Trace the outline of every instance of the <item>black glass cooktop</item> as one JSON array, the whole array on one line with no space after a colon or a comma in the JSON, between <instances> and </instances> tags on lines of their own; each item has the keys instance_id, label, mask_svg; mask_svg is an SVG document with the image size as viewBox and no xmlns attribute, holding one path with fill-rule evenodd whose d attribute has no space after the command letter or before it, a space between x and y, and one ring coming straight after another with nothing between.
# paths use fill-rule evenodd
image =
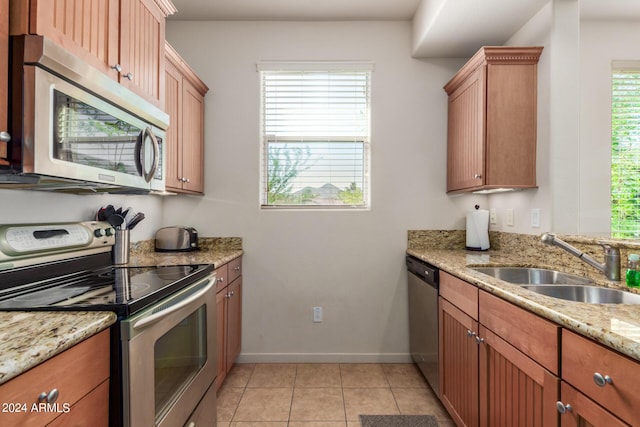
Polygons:
<instances>
[{"instance_id":1,"label":"black glass cooktop","mask_svg":"<svg viewBox=\"0 0 640 427\"><path fill-rule=\"evenodd\" d=\"M213 265L193 265L161 266L151 267L114 267L110 266L77 271L68 271L61 269L49 277L34 277L35 281L28 281L29 271L23 271L25 277L9 286L4 286L0 291L0 310L19 310L23 311L40 310L98 310L113 311L120 316L128 316L205 277L213 270Z\"/></svg>"}]
</instances>

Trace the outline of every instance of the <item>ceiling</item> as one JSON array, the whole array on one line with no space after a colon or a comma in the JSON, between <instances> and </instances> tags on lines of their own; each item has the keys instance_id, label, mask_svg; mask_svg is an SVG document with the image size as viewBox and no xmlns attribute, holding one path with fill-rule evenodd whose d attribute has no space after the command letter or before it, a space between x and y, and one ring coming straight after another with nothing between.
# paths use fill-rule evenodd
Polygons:
<instances>
[{"instance_id":1,"label":"ceiling","mask_svg":"<svg viewBox=\"0 0 640 427\"><path fill-rule=\"evenodd\" d=\"M179 12L169 19L190 20L263 20L328 21L365 20L410 20L421 0L251 0L172 0Z\"/></svg>"},{"instance_id":2,"label":"ceiling","mask_svg":"<svg viewBox=\"0 0 640 427\"><path fill-rule=\"evenodd\" d=\"M170 20L205 20L224 21L245 20L268 21L342 21L375 20L413 20L414 37L413 57L470 57L481 45L501 45L547 3L551 0L320 0L172 0L178 11ZM582 20L640 20L640 0L576 0L580 2Z\"/></svg>"}]
</instances>

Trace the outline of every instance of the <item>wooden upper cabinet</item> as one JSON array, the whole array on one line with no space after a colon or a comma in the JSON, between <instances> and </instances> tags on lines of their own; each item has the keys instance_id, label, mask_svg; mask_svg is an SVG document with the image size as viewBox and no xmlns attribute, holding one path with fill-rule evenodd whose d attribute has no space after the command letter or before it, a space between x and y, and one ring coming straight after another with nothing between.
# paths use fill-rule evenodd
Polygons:
<instances>
[{"instance_id":1,"label":"wooden upper cabinet","mask_svg":"<svg viewBox=\"0 0 640 427\"><path fill-rule=\"evenodd\" d=\"M170 44L166 43L166 74L165 78L166 90L166 100L164 108L171 118L167 136L166 186L169 191L194 194L202 194L204 190L204 98L209 88L201 81L195 73Z\"/></svg>"},{"instance_id":2,"label":"wooden upper cabinet","mask_svg":"<svg viewBox=\"0 0 640 427\"><path fill-rule=\"evenodd\" d=\"M503 188L536 188L537 64L543 47L482 47L443 88L449 96L448 111L447 191L473 191Z\"/></svg>"},{"instance_id":3,"label":"wooden upper cabinet","mask_svg":"<svg viewBox=\"0 0 640 427\"><path fill-rule=\"evenodd\" d=\"M8 67L5 65L8 64L8 36L9 14L9 0L0 0L0 64L6 64L0 67L0 132L8 132L8 126L7 113L8 107ZM0 165L8 165L7 157L8 153L7 141L3 141L4 137L0 137Z\"/></svg>"},{"instance_id":4,"label":"wooden upper cabinet","mask_svg":"<svg viewBox=\"0 0 640 427\"><path fill-rule=\"evenodd\" d=\"M118 81L124 86L148 100L158 107L164 107L164 55L165 17L177 11L169 0L70 0L66 1L46 0L11 0L11 11L10 34L37 34L49 38L96 68Z\"/></svg>"}]
</instances>

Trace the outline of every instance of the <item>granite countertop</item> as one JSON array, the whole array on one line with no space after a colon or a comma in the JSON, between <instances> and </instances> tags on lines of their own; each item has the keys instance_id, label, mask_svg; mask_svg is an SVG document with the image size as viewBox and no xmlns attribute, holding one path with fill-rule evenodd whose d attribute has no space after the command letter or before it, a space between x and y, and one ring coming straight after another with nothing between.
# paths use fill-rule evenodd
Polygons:
<instances>
[{"instance_id":1,"label":"granite countertop","mask_svg":"<svg viewBox=\"0 0 640 427\"><path fill-rule=\"evenodd\" d=\"M1 384L87 338L101 331L116 322L116 315L111 312L66 312L62 311L44 312L0 312L0 323L2 327L0 334L0 384ZM216 268L243 255L241 238L200 238L199 243L199 250L191 252L154 252L154 240L141 241L132 244L128 266L184 265L189 264L212 264Z\"/></svg>"},{"instance_id":2,"label":"granite countertop","mask_svg":"<svg viewBox=\"0 0 640 427\"><path fill-rule=\"evenodd\" d=\"M485 252L475 252L462 249L410 245L406 253L428 262L441 269L482 289L557 323L566 328L579 333L635 359L640 361L640 305L610 304L590 304L559 299L542 295L475 271L470 267L477 266L524 266L554 268L568 272L575 273L571 268L560 266L556 263L542 262L529 256L526 249L515 250L511 246ZM597 285L627 289L623 282L612 282L596 277L590 277Z\"/></svg>"},{"instance_id":3,"label":"granite countertop","mask_svg":"<svg viewBox=\"0 0 640 427\"><path fill-rule=\"evenodd\" d=\"M242 238L200 238L198 242L199 246L198 250L189 252L155 252L154 244L154 240L150 240L134 243L132 246L128 265L133 267L140 266L176 265L197 264L212 264L217 268L243 255L242 244Z\"/></svg>"},{"instance_id":4,"label":"granite countertop","mask_svg":"<svg viewBox=\"0 0 640 427\"><path fill-rule=\"evenodd\" d=\"M59 312L0 312L0 323L2 327L0 334L0 385L12 378L105 329L116 322L116 315L111 312Z\"/></svg>"}]
</instances>

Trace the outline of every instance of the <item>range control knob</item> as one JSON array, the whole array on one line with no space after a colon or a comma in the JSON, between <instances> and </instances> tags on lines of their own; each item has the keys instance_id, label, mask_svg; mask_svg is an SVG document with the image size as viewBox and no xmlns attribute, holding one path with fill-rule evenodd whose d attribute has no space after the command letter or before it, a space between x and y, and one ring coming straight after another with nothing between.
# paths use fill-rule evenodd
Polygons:
<instances>
[{"instance_id":1,"label":"range control knob","mask_svg":"<svg viewBox=\"0 0 640 427\"><path fill-rule=\"evenodd\" d=\"M115 232L114 228L106 228L105 230L106 236L112 236L115 234L114 230Z\"/></svg>"},{"instance_id":2,"label":"range control knob","mask_svg":"<svg viewBox=\"0 0 640 427\"><path fill-rule=\"evenodd\" d=\"M105 235L105 231L102 229L95 229L94 232L94 236L98 238L104 237Z\"/></svg>"}]
</instances>

